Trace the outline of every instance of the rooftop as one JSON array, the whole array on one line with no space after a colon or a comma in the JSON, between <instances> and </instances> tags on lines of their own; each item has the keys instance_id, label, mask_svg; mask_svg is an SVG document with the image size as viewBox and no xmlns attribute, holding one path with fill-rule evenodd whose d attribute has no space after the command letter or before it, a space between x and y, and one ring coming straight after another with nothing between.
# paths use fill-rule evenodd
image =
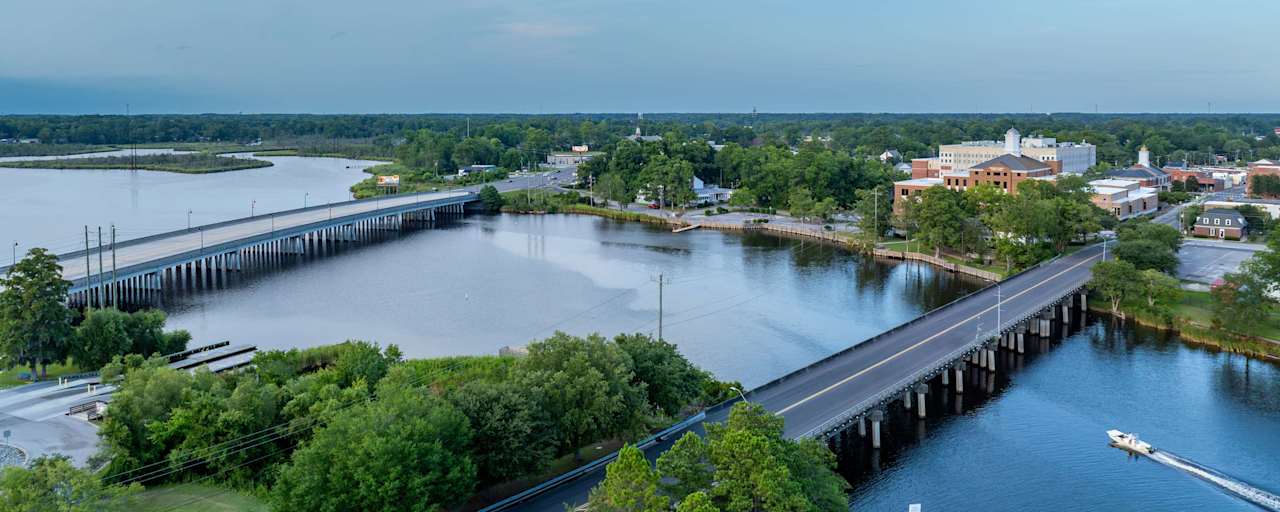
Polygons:
<instances>
[{"instance_id":1,"label":"rooftop","mask_svg":"<svg viewBox=\"0 0 1280 512\"><path fill-rule=\"evenodd\" d=\"M1017 156L1010 154L1004 154L973 166L974 169L982 169L999 166L1007 168L1014 171L1029 171L1045 169L1049 168L1049 165L1036 159L1024 156Z\"/></svg>"}]
</instances>

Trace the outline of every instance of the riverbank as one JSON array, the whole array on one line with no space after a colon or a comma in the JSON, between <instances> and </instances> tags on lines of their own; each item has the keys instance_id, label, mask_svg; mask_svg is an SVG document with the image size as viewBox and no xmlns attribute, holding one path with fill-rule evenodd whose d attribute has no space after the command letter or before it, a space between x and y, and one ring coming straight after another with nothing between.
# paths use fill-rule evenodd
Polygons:
<instances>
[{"instance_id":1,"label":"riverbank","mask_svg":"<svg viewBox=\"0 0 1280 512\"><path fill-rule=\"evenodd\" d=\"M1174 308L1173 315L1168 318L1145 311L1136 304L1123 304L1120 310L1126 319L1131 319L1140 325L1164 331L1177 333L1184 341L1190 344L1208 347L1261 359L1280 362L1280 342L1270 336L1280 331L1280 313L1273 311L1261 325L1251 326L1248 333L1234 333L1212 326L1211 296L1208 292L1184 291L1182 300ZM1111 314L1110 307L1102 297L1090 296L1089 309L1096 313Z\"/></svg>"},{"instance_id":2,"label":"riverbank","mask_svg":"<svg viewBox=\"0 0 1280 512\"><path fill-rule=\"evenodd\" d=\"M0 162L0 167L39 169L132 169L190 174L203 174L269 167L275 164L265 160L219 156L207 153L181 153L179 154L158 154L131 156L117 156L29 161L25 160Z\"/></svg>"}]
</instances>

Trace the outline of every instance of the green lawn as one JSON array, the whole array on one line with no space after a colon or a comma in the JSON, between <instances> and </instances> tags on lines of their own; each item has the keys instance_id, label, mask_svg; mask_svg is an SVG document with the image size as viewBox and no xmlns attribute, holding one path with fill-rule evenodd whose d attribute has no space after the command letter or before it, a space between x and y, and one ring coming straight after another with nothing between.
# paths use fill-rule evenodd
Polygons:
<instances>
[{"instance_id":1,"label":"green lawn","mask_svg":"<svg viewBox=\"0 0 1280 512\"><path fill-rule=\"evenodd\" d=\"M898 241L881 243L879 246L885 249L894 251L913 252L931 256L935 253L932 247L917 240L908 241ZM942 258L948 262L994 273L1003 276L1007 274L1003 265L993 264L989 265L973 262L965 258L958 257L942 253Z\"/></svg>"},{"instance_id":2,"label":"green lawn","mask_svg":"<svg viewBox=\"0 0 1280 512\"><path fill-rule=\"evenodd\" d=\"M29 381L20 379L20 374L30 370L25 367L17 367L6 370L0 371L0 389L17 386L29 383ZM53 364L48 367L45 380L55 380L62 375L71 374L81 372L78 368L72 364Z\"/></svg>"},{"instance_id":3,"label":"green lawn","mask_svg":"<svg viewBox=\"0 0 1280 512\"><path fill-rule=\"evenodd\" d=\"M178 484L150 488L136 496L137 504L133 512L158 512L172 510L207 512L257 511L269 511L267 504L255 497L228 489L200 484Z\"/></svg>"},{"instance_id":4,"label":"green lawn","mask_svg":"<svg viewBox=\"0 0 1280 512\"><path fill-rule=\"evenodd\" d=\"M1211 326L1213 318L1213 300L1210 292L1192 291L1184 290L1182 300L1176 310L1176 316L1203 326ZM1273 308L1267 319L1259 324L1248 326L1241 331L1245 334L1276 340L1280 340L1280 310Z\"/></svg>"}]
</instances>

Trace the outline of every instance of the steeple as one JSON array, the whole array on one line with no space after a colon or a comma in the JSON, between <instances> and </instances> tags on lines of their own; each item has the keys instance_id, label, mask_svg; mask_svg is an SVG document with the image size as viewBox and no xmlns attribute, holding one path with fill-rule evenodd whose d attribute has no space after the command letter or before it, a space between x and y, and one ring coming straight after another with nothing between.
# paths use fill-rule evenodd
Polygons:
<instances>
[{"instance_id":1,"label":"steeple","mask_svg":"<svg viewBox=\"0 0 1280 512\"><path fill-rule=\"evenodd\" d=\"M1150 153L1147 147L1144 145L1140 147L1138 154L1138 165L1143 166L1150 167Z\"/></svg>"},{"instance_id":2,"label":"steeple","mask_svg":"<svg viewBox=\"0 0 1280 512\"><path fill-rule=\"evenodd\" d=\"M1019 131L1014 128L1010 128L1005 135L1005 140L1004 149L1006 153L1016 156L1021 156L1021 139Z\"/></svg>"}]
</instances>

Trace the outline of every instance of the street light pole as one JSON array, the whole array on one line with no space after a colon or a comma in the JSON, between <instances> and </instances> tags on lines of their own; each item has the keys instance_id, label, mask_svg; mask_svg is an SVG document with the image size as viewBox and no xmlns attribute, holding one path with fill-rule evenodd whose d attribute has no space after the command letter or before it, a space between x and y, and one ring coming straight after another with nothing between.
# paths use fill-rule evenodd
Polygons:
<instances>
[{"instance_id":1,"label":"street light pole","mask_svg":"<svg viewBox=\"0 0 1280 512\"><path fill-rule=\"evenodd\" d=\"M19 242L15 241L12 246L12 265L16 265L17 261L16 256L16 250L19 245Z\"/></svg>"},{"instance_id":2,"label":"street light pole","mask_svg":"<svg viewBox=\"0 0 1280 512\"><path fill-rule=\"evenodd\" d=\"M255 213L256 205L256 200L251 200L251 213L250 217L253 217Z\"/></svg>"},{"instance_id":3,"label":"street light pole","mask_svg":"<svg viewBox=\"0 0 1280 512\"><path fill-rule=\"evenodd\" d=\"M307 203L309 196L309 192L305 192L307 193L304 193L304 206L302 207L306 208L307 207Z\"/></svg>"},{"instance_id":4,"label":"street light pole","mask_svg":"<svg viewBox=\"0 0 1280 512\"><path fill-rule=\"evenodd\" d=\"M739 393L739 394L741 398L744 402L748 402L748 401L745 396L745 395L741 389L735 386L731 386L730 390L731 389Z\"/></svg>"},{"instance_id":5,"label":"street light pole","mask_svg":"<svg viewBox=\"0 0 1280 512\"><path fill-rule=\"evenodd\" d=\"M191 220L192 210L189 209L187 213L187 229L190 230L191 228Z\"/></svg>"}]
</instances>

